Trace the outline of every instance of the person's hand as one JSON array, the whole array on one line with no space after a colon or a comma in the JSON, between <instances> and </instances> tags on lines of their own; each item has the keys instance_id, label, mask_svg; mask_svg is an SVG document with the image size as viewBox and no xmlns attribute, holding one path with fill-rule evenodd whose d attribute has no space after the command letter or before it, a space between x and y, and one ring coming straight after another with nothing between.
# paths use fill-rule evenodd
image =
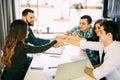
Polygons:
<instances>
[{"instance_id":1,"label":"person's hand","mask_svg":"<svg viewBox=\"0 0 120 80\"><path fill-rule=\"evenodd\" d=\"M79 35L78 34L78 33L79 32L75 31L70 35L75 36Z\"/></svg>"},{"instance_id":2,"label":"person's hand","mask_svg":"<svg viewBox=\"0 0 120 80\"><path fill-rule=\"evenodd\" d=\"M64 43L62 42L58 42L52 47L57 48L61 46L64 46Z\"/></svg>"},{"instance_id":3,"label":"person's hand","mask_svg":"<svg viewBox=\"0 0 120 80\"><path fill-rule=\"evenodd\" d=\"M63 39L64 42L75 45L75 46L79 46L80 45L80 41L85 39L86 38L82 38L73 36L68 36L64 41Z\"/></svg>"},{"instance_id":4,"label":"person's hand","mask_svg":"<svg viewBox=\"0 0 120 80\"><path fill-rule=\"evenodd\" d=\"M55 40L57 40L57 43L53 46L56 48L61 47L59 46L64 46L64 41L63 43L64 37L62 36L57 36L56 35Z\"/></svg>"},{"instance_id":5,"label":"person's hand","mask_svg":"<svg viewBox=\"0 0 120 80\"><path fill-rule=\"evenodd\" d=\"M93 68L86 67L84 71L85 73L91 77L96 80L93 74Z\"/></svg>"},{"instance_id":6,"label":"person's hand","mask_svg":"<svg viewBox=\"0 0 120 80\"><path fill-rule=\"evenodd\" d=\"M68 35L58 35L54 38L59 39L66 39L67 36L68 38Z\"/></svg>"},{"instance_id":7,"label":"person's hand","mask_svg":"<svg viewBox=\"0 0 120 80\"><path fill-rule=\"evenodd\" d=\"M63 35L68 35L66 36L70 35L68 31Z\"/></svg>"},{"instance_id":8,"label":"person's hand","mask_svg":"<svg viewBox=\"0 0 120 80\"><path fill-rule=\"evenodd\" d=\"M67 40L72 41L76 41L85 40L85 38L82 38L74 36L68 36L64 39Z\"/></svg>"}]
</instances>

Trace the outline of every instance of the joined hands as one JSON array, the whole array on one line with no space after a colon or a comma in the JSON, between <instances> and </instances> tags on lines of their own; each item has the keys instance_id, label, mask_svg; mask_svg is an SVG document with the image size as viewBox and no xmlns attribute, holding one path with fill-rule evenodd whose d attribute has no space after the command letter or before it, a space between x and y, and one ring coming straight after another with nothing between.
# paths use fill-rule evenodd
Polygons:
<instances>
[{"instance_id":1,"label":"joined hands","mask_svg":"<svg viewBox=\"0 0 120 80\"><path fill-rule=\"evenodd\" d=\"M76 46L79 46L80 40L85 40L85 38L82 38L70 35L57 35L55 38L56 41L57 39L57 44L54 45L55 48L62 46L64 46L64 43L72 44Z\"/></svg>"}]
</instances>

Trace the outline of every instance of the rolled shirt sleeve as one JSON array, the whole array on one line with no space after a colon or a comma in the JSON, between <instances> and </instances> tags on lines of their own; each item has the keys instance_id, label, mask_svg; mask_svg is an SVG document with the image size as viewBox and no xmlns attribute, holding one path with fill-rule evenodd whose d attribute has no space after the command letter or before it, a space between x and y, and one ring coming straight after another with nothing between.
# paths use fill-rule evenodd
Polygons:
<instances>
[{"instance_id":1,"label":"rolled shirt sleeve","mask_svg":"<svg viewBox=\"0 0 120 80\"><path fill-rule=\"evenodd\" d=\"M104 48L103 43L99 42L94 42L85 40L81 40L80 43L80 48L83 49L89 49L98 51L102 48L103 49Z\"/></svg>"}]
</instances>

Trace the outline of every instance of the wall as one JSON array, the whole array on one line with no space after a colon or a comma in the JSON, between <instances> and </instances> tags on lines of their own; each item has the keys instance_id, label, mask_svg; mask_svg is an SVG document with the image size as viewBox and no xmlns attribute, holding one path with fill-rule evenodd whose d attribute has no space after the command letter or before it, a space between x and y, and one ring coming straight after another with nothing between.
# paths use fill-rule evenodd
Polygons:
<instances>
[{"instance_id":1,"label":"wall","mask_svg":"<svg viewBox=\"0 0 120 80\"><path fill-rule=\"evenodd\" d=\"M17 18L21 18L21 14L24 9L26 8L30 8L34 10L35 11L35 15L36 19L34 27L32 27L32 29L40 31L45 32L47 31L47 27L50 27L50 32L65 32L75 26L79 24L79 20L81 16L86 14L90 15L93 19L93 23L91 24L95 24L94 23L97 19L102 18L102 0L19 0L17 4L17 8L18 6L17 10L16 8ZM84 8L82 9L76 9L71 6L74 4L78 4L81 3Z\"/></svg>"}]
</instances>

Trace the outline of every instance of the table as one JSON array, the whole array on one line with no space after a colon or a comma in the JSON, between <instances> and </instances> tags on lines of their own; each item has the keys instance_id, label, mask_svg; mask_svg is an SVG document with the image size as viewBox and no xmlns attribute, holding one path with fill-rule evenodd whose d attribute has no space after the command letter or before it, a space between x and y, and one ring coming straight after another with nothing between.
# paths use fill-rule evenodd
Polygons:
<instances>
[{"instance_id":1,"label":"table","mask_svg":"<svg viewBox=\"0 0 120 80\"><path fill-rule=\"evenodd\" d=\"M69 44L70 45L66 44L65 46L61 47L58 48L61 49L61 53L63 54L59 55L49 54L41 53L35 54L33 55L33 59L29 68L24 79L25 80L54 80L53 78L55 75L57 69L56 65L57 66L60 64L70 62L78 59L82 59L86 57L89 58L85 55L87 54L83 54L79 47L74 46ZM93 79L86 74L84 74L84 76L73 80L95 80ZM92 67L91 63L90 62L88 58L88 62L87 66ZM52 67L54 68L47 68L49 67L53 66ZM32 67L33 69L30 68ZM37 68L39 69L34 69Z\"/></svg>"}]
</instances>

